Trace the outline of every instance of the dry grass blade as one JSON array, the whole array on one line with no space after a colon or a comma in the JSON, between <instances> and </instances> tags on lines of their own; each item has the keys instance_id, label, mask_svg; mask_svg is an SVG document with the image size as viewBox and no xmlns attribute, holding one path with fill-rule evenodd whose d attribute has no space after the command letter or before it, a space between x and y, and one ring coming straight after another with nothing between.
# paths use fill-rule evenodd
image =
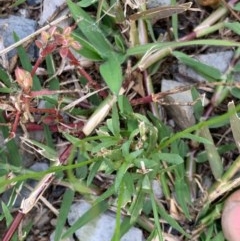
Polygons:
<instances>
[{"instance_id":1,"label":"dry grass blade","mask_svg":"<svg viewBox=\"0 0 240 241\"><path fill-rule=\"evenodd\" d=\"M151 9L143 11L130 15L129 19L134 21L140 19L151 19L155 17L156 17L159 19L168 17L173 15L174 14L178 14L186 11L191 9L192 3L190 2L182 4L181 4L174 6L168 6L158 7Z\"/></svg>"}]
</instances>

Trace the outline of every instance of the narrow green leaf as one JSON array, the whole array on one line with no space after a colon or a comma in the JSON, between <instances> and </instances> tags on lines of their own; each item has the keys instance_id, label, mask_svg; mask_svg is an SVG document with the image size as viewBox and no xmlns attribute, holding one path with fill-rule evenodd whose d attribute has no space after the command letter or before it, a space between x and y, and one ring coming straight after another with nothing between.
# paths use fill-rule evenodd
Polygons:
<instances>
[{"instance_id":1,"label":"narrow green leaf","mask_svg":"<svg viewBox=\"0 0 240 241\"><path fill-rule=\"evenodd\" d=\"M235 142L236 145L239 151L240 151L240 119L237 114L235 108L234 102L233 101L228 104L228 110L231 111L235 111L235 112L230 118L230 124L232 132Z\"/></svg>"},{"instance_id":2,"label":"narrow green leaf","mask_svg":"<svg viewBox=\"0 0 240 241\"><path fill-rule=\"evenodd\" d=\"M236 34L240 35L240 23L238 22L224 22L224 26L229 29L236 33Z\"/></svg>"},{"instance_id":3,"label":"narrow green leaf","mask_svg":"<svg viewBox=\"0 0 240 241\"><path fill-rule=\"evenodd\" d=\"M121 216L122 206L124 199L124 183L122 182L120 186L118 195L117 204L116 221L116 223L114 233L112 238L111 241L119 241L121 237L121 231L120 233L121 225Z\"/></svg>"},{"instance_id":4,"label":"narrow green leaf","mask_svg":"<svg viewBox=\"0 0 240 241\"><path fill-rule=\"evenodd\" d=\"M223 173L223 166L220 155L219 154L215 145L214 144L211 134L208 127L206 126L205 126L201 128L200 133L201 136L209 140L213 144L206 144L205 142L204 146L207 153L208 159L211 169L212 173L216 180L219 180L221 177Z\"/></svg>"},{"instance_id":5,"label":"narrow green leaf","mask_svg":"<svg viewBox=\"0 0 240 241\"><path fill-rule=\"evenodd\" d=\"M22 139L24 143L32 148L36 151L41 155L46 158L52 161L58 161L58 156L56 151L50 147L41 143L37 141L33 140L24 137L20 138ZM36 148L37 147L39 148Z\"/></svg>"},{"instance_id":6,"label":"narrow green leaf","mask_svg":"<svg viewBox=\"0 0 240 241\"><path fill-rule=\"evenodd\" d=\"M101 55L103 57L107 57L109 52L112 48L111 44L109 43L104 34L97 24L95 19L94 19L86 12L80 7L76 4L71 1L72 0L67 0L67 3L71 13L73 17L78 24L78 26L82 33L86 38L97 50Z\"/></svg>"},{"instance_id":7,"label":"narrow green leaf","mask_svg":"<svg viewBox=\"0 0 240 241\"><path fill-rule=\"evenodd\" d=\"M118 110L116 104L114 104L112 110L112 121L113 133L116 137L117 136L120 134L120 123L119 119Z\"/></svg>"},{"instance_id":8,"label":"narrow green leaf","mask_svg":"<svg viewBox=\"0 0 240 241\"><path fill-rule=\"evenodd\" d=\"M78 4L79 6L85 8L83 7L88 7L97 2L99 1L97 0L82 0L78 2Z\"/></svg>"},{"instance_id":9,"label":"narrow green leaf","mask_svg":"<svg viewBox=\"0 0 240 241\"><path fill-rule=\"evenodd\" d=\"M185 138L190 139L197 142L205 144L211 144L209 145L214 144L209 140L200 136L189 133L186 134L181 137Z\"/></svg>"},{"instance_id":10,"label":"narrow green leaf","mask_svg":"<svg viewBox=\"0 0 240 241\"><path fill-rule=\"evenodd\" d=\"M61 236L63 231L69 211L71 205L73 201L74 195L74 191L70 189L68 189L64 194L63 199L61 203L61 207L59 211L59 215L57 219L56 228L55 232L54 241L56 241L61 240Z\"/></svg>"},{"instance_id":11,"label":"narrow green leaf","mask_svg":"<svg viewBox=\"0 0 240 241\"><path fill-rule=\"evenodd\" d=\"M48 74L48 78L52 78L51 79L49 82L49 89L54 90L59 90L60 86L59 80L57 76L55 76L56 72L56 69L54 59L52 55L53 54L51 54L46 57L47 70ZM56 98L57 95L53 96Z\"/></svg>"},{"instance_id":12,"label":"narrow green leaf","mask_svg":"<svg viewBox=\"0 0 240 241\"><path fill-rule=\"evenodd\" d=\"M175 51L172 52L173 56L174 56L183 63L190 67L200 74L204 77L210 80L218 80L220 79L222 74L221 73L218 69L215 68L205 64L195 59L190 57L187 55L181 52Z\"/></svg>"},{"instance_id":13,"label":"narrow green leaf","mask_svg":"<svg viewBox=\"0 0 240 241\"><path fill-rule=\"evenodd\" d=\"M161 217L162 218L172 227L177 230L182 234L189 238L190 238L189 234L187 234L183 228L179 225L175 219L170 216L168 212L167 212L162 204L158 201L157 200L158 207L158 211Z\"/></svg>"},{"instance_id":14,"label":"narrow green leaf","mask_svg":"<svg viewBox=\"0 0 240 241\"><path fill-rule=\"evenodd\" d=\"M188 209L188 205L190 202L190 195L188 187L184 179L180 178L177 178L175 182L175 188L177 200L183 211L187 219L188 217L189 221L191 219L190 214Z\"/></svg>"},{"instance_id":15,"label":"narrow green leaf","mask_svg":"<svg viewBox=\"0 0 240 241\"><path fill-rule=\"evenodd\" d=\"M233 7L234 10L236 11L240 11L240 3L236 3Z\"/></svg>"},{"instance_id":16,"label":"narrow green leaf","mask_svg":"<svg viewBox=\"0 0 240 241\"><path fill-rule=\"evenodd\" d=\"M197 120L199 121L203 114L204 108L203 109L203 104L200 98L201 98L200 94L199 93L196 89L197 88L192 88L191 91L192 97L194 102L195 101L198 99L199 99L194 105L193 107L194 111L194 115L196 119Z\"/></svg>"},{"instance_id":17,"label":"narrow green leaf","mask_svg":"<svg viewBox=\"0 0 240 241\"><path fill-rule=\"evenodd\" d=\"M130 163L124 162L119 169L116 176L115 181L115 189L116 193L118 191L121 184L122 180L124 177L124 176L128 169L131 165Z\"/></svg>"},{"instance_id":18,"label":"narrow green leaf","mask_svg":"<svg viewBox=\"0 0 240 241\"><path fill-rule=\"evenodd\" d=\"M27 1L25 0L17 0L16 2L11 5L11 7L16 7L21 4Z\"/></svg>"},{"instance_id":19,"label":"narrow green leaf","mask_svg":"<svg viewBox=\"0 0 240 241\"><path fill-rule=\"evenodd\" d=\"M67 133L63 133L65 138L75 146L79 146L82 142L82 140Z\"/></svg>"},{"instance_id":20,"label":"narrow green leaf","mask_svg":"<svg viewBox=\"0 0 240 241\"><path fill-rule=\"evenodd\" d=\"M231 95L238 99L240 99L240 89L236 87L234 87L230 89Z\"/></svg>"},{"instance_id":21,"label":"narrow green leaf","mask_svg":"<svg viewBox=\"0 0 240 241\"><path fill-rule=\"evenodd\" d=\"M19 148L16 143L14 139L13 139L6 143L6 144L8 152L9 158L8 160L9 164L16 166L21 166L22 160L22 158L19 151ZM3 136L6 140L9 136L9 129L5 126L1 126L0 130L2 131L3 135ZM1 109L0 111L0 122L2 123L6 123L4 116L3 118L3 113Z\"/></svg>"},{"instance_id":22,"label":"narrow green leaf","mask_svg":"<svg viewBox=\"0 0 240 241\"><path fill-rule=\"evenodd\" d=\"M0 88L0 93L5 93L6 94L7 93L8 94L12 92L12 89L10 88Z\"/></svg>"},{"instance_id":23,"label":"narrow green leaf","mask_svg":"<svg viewBox=\"0 0 240 241\"><path fill-rule=\"evenodd\" d=\"M6 86L7 87L11 87L11 81L12 83L11 79L10 74L9 76L8 72L1 68L0 69L0 79Z\"/></svg>"},{"instance_id":24,"label":"narrow green leaf","mask_svg":"<svg viewBox=\"0 0 240 241\"><path fill-rule=\"evenodd\" d=\"M101 53L87 40L83 37L78 32L74 31L72 34L72 35L76 41L77 41L81 44L82 48L76 52L80 53L83 57L94 61L98 61L102 60Z\"/></svg>"},{"instance_id":25,"label":"narrow green leaf","mask_svg":"<svg viewBox=\"0 0 240 241\"><path fill-rule=\"evenodd\" d=\"M167 162L173 164L177 164L175 165L183 163L184 161L180 155L172 153L159 153L159 159Z\"/></svg>"},{"instance_id":26,"label":"narrow green leaf","mask_svg":"<svg viewBox=\"0 0 240 241\"><path fill-rule=\"evenodd\" d=\"M11 223L13 219L13 218L9 209L5 203L1 201L2 209L3 213L7 223L7 225L8 227Z\"/></svg>"},{"instance_id":27,"label":"narrow green leaf","mask_svg":"<svg viewBox=\"0 0 240 241\"><path fill-rule=\"evenodd\" d=\"M130 223L133 224L137 221L137 220L142 211L145 199L145 194L140 190L138 193L137 197L134 200L131 205L129 209L130 214L131 212L131 216Z\"/></svg>"},{"instance_id":28,"label":"narrow green leaf","mask_svg":"<svg viewBox=\"0 0 240 241\"><path fill-rule=\"evenodd\" d=\"M115 54L112 54L110 58L106 60L103 64L100 65L100 72L106 83L112 92L116 95L120 94L119 93L119 91L122 85L122 81L123 81L121 65Z\"/></svg>"},{"instance_id":29,"label":"narrow green leaf","mask_svg":"<svg viewBox=\"0 0 240 241\"><path fill-rule=\"evenodd\" d=\"M160 50L164 48L174 48L188 46L200 45L215 46L221 46L236 47L240 47L240 43L238 42L223 40L203 39L205 40L196 40L184 42L169 42L151 43L143 45L140 45L132 47L127 50L127 56L134 56L138 55L143 54L152 50Z\"/></svg>"},{"instance_id":30,"label":"narrow green leaf","mask_svg":"<svg viewBox=\"0 0 240 241\"><path fill-rule=\"evenodd\" d=\"M96 175L103 161L104 160L100 160L94 163L93 164L90 169L87 179L87 186L89 186L92 182L92 181Z\"/></svg>"},{"instance_id":31,"label":"narrow green leaf","mask_svg":"<svg viewBox=\"0 0 240 241\"><path fill-rule=\"evenodd\" d=\"M154 194L152 190L150 193L150 197L153 211L154 217L154 221L156 228L157 233L158 235L158 239L161 241L165 240L163 238L162 231L160 225L159 218L158 214L157 207Z\"/></svg>"},{"instance_id":32,"label":"narrow green leaf","mask_svg":"<svg viewBox=\"0 0 240 241\"><path fill-rule=\"evenodd\" d=\"M131 104L130 105L129 101L125 95L119 95L118 98L118 105L121 112L121 113L128 114L133 112L133 110Z\"/></svg>"}]
</instances>

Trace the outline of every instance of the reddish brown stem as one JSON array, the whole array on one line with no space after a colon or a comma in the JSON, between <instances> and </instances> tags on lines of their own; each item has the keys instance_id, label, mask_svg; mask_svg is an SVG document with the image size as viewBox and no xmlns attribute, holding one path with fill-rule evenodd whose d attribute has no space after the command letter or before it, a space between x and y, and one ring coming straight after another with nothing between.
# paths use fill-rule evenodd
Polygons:
<instances>
[{"instance_id":1,"label":"reddish brown stem","mask_svg":"<svg viewBox=\"0 0 240 241\"><path fill-rule=\"evenodd\" d=\"M136 99L135 99L131 101L131 104L134 106L142 104L148 104L153 102L153 100L152 95L149 95L144 97Z\"/></svg>"},{"instance_id":2,"label":"reddish brown stem","mask_svg":"<svg viewBox=\"0 0 240 241\"><path fill-rule=\"evenodd\" d=\"M89 74L81 67L81 66L77 68L79 73L88 80L90 87L91 85L94 89L98 90L102 88L97 82L93 80ZM99 92L99 95L103 97L107 97L108 95L106 91L103 90Z\"/></svg>"},{"instance_id":3,"label":"reddish brown stem","mask_svg":"<svg viewBox=\"0 0 240 241\"><path fill-rule=\"evenodd\" d=\"M62 125L58 124L60 125L54 124L56 125L50 125L49 127L52 132L66 131L70 131L70 133L72 128L72 132L77 131L79 132L83 126L83 123L81 122L79 123L64 124L67 126ZM30 131L36 131L43 130L43 126L38 124L32 123L27 123L26 126L27 130Z\"/></svg>"},{"instance_id":4,"label":"reddish brown stem","mask_svg":"<svg viewBox=\"0 0 240 241\"><path fill-rule=\"evenodd\" d=\"M10 139L14 137L18 126L20 120L21 112L19 111L17 111L15 117L14 122L11 129L10 134L10 138L9 136Z\"/></svg>"},{"instance_id":5,"label":"reddish brown stem","mask_svg":"<svg viewBox=\"0 0 240 241\"><path fill-rule=\"evenodd\" d=\"M30 112L35 113L45 113L57 115L58 113L58 111L54 109L41 108L41 109L30 107L29 110Z\"/></svg>"},{"instance_id":6,"label":"reddish brown stem","mask_svg":"<svg viewBox=\"0 0 240 241\"><path fill-rule=\"evenodd\" d=\"M23 215L23 213L19 211L11 224L7 231L4 235L2 241L10 241L12 237L17 229L20 223L23 219L25 215L24 213Z\"/></svg>"},{"instance_id":7,"label":"reddish brown stem","mask_svg":"<svg viewBox=\"0 0 240 241\"><path fill-rule=\"evenodd\" d=\"M31 72L31 74L32 78L35 74L37 69L40 65L42 63L43 59L40 55L36 62Z\"/></svg>"}]
</instances>

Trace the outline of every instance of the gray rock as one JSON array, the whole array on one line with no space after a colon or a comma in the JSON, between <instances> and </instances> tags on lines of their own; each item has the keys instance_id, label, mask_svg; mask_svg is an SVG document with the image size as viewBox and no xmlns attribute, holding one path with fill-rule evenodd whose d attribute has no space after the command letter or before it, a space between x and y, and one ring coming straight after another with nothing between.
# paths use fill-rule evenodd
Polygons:
<instances>
[{"instance_id":1,"label":"gray rock","mask_svg":"<svg viewBox=\"0 0 240 241\"><path fill-rule=\"evenodd\" d=\"M110 241L114 233L115 222L115 217L112 212L108 211L100 215L93 220L82 227L78 230L77 230L75 234L79 240L98 241L102 240L103 241ZM81 201L72 205L70 211L68 215L68 221L70 225L72 225L87 211L91 208L90 204L83 200L81 200ZM121 238L121 241L142 241L143 239L143 235L141 230L137 228L133 227Z\"/></svg>"},{"instance_id":2,"label":"gray rock","mask_svg":"<svg viewBox=\"0 0 240 241\"><path fill-rule=\"evenodd\" d=\"M178 93L167 96L163 100L168 103L176 103L173 105L167 105L165 106L166 110L173 120L174 120L178 127L182 128L180 129L185 129L195 124L195 119L193 113L193 107L188 105L183 105L181 104L186 104L191 102L193 101L192 97L191 92L190 90ZM163 92L169 90L174 89L180 86L183 86L183 84L176 81L163 79L162 82L161 91Z\"/></svg>"},{"instance_id":3,"label":"gray rock","mask_svg":"<svg viewBox=\"0 0 240 241\"><path fill-rule=\"evenodd\" d=\"M46 23L54 14L58 9L59 7L65 3L66 3L66 0L44 0L43 5L43 10L39 21L39 25L42 25Z\"/></svg>"},{"instance_id":4,"label":"gray rock","mask_svg":"<svg viewBox=\"0 0 240 241\"><path fill-rule=\"evenodd\" d=\"M20 39L26 37L31 34L36 30L37 24L34 20L23 18L25 17L14 16L10 16L7 18L0 18L0 30L1 36L3 39L3 43L5 47L7 47L15 43L13 36L14 31ZM16 50L13 50L8 53L8 58L12 57L16 54ZM32 51L31 55L34 56L34 54Z\"/></svg>"}]
</instances>

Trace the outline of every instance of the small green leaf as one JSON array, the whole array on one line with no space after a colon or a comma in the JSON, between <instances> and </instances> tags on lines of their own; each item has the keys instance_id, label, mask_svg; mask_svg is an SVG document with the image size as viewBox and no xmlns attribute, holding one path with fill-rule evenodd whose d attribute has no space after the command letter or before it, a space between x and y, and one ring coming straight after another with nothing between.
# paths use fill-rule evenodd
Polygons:
<instances>
[{"instance_id":1,"label":"small green leaf","mask_svg":"<svg viewBox=\"0 0 240 241\"><path fill-rule=\"evenodd\" d=\"M240 3L236 3L233 8L235 11L240 11Z\"/></svg>"},{"instance_id":2,"label":"small green leaf","mask_svg":"<svg viewBox=\"0 0 240 241\"><path fill-rule=\"evenodd\" d=\"M121 166L117 172L117 174L115 180L115 192L116 190L116 193L119 188L124 177L126 172L127 172L128 168L130 168L131 164L131 163L124 162Z\"/></svg>"},{"instance_id":3,"label":"small green leaf","mask_svg":"<svg viewBox=\"0 0 240 241\"><path fill-rule=\"evenodd\" d=\"M144 175L142 182L142 190L146 192L150 192L151 188L151 185L150 180L148 175Z\"/></svg>"},{"instance_id":4,"label":"small green leaf","mask_svg":"<svg viewBox=\"0 0 240 241\"><path fill-rule=\"evenodd\" d=\"M110 58L105 61L104 63L100 65L100 72L106 83L110 89L114 94L118 95L121 87L122 85L122 81L123 81L121 65L115 54L112 54Z\"/></svg>"},{"instance_id":5,"label":"small green leaf","mask_svg":"<svg viewBox=\"0 0 240 241\"><path fill-rule=\"evenodd\" d=\"M83 1L79 1L78 4L79 6L84 8L87 7L88 7L97 2L99 0L81 0Z\"/></svg>"},{"instance_id":6,"label":"small green leaf","mask_svg":"<svg viewBox=\"0 0 240 241\"><path fill-rule=\"evenodd\" d=\"M11 7L16 7L21 4L27 1L25 0L17 0L13 5L12 3Z\"/></svg>"},{"instance_id":7,"label":"small green leaf","mask_svg":"<svg viewBox=\"0 0 240 241\"><path fill-rule=\"evenodd\" d=\"M234 87L230 89L231 94L236 98L240 99L240 89L236 87Z\"/></svg>"},{"instance_id":8,"label":"small green leaf","mask_svg":"<svg viewBox=\"0 0 240 241\"><path fill-rule=\"evenodd\" d=\"M221 177L223 173L223 166L221 158L213 141L213 139L208 127L206 126L205 126L201 128L200 133L201 136L207 139L211 142L213 143L209 144L206 144L205 142L204 146L207 153L208 159L211 169L212 173L216 180L219 180Z\"/></svg>"},{"instance_id":9,"label":"small green leaf","mask_svg":"<svg viewBox=\"0 0 240 241\"><path fill-rule=\"evenodd\" d=\"M169 215L169 214L165 209L163 205L158 201L158 211L161 216L161 218L162 218L172 227L177 230L182 234L185 235L185 236L190 238L189 234L187 234L183 228L179 225L175 219L170 216L172 215Z\"/></svg>"},{"instance_id":10,"label":"small green leaf","mask_svg":"<svg viewBox=\"0 0 240 241\"><path fill-rule=\"evenodd\" d=\"M119 119L118 110L116 104L114 104L112 110L112 120L113 134L116 136L118 136L120 132L120 123Z\"/></svg>"},{"instance_id":11,"label":"small green leaf","mask_svg":"<svg viewBox=\"0 0 240 241\"><path fill-rule=\"evenodd\" d=\"M240 152L240 119L237 114L236 111L235 106L233 101L228 104L228 109L229 111L233 111L235 112L232 116L231 114L230 120L230 124L234 139L237 147Z\"/></svg>"},{"instance_id":12,"label":"small green leaf","mask_svg":"<svg viewBox=\"0 0 240 241\"><path fill-rule=\"evenodd\" d=\"M190 139L194 141L196 141L200 143L207 144L214 144L209 140L200 136L194 135L190 133L187 133L182 136L184 138Z\"/></svg>"},{"instance_id":13,"label":"small green leaf","mask_svg":"<svg viewBox=\"0 0 240 241\"><path fill-rule=\"evenodd\" d=\"M216 80L220 80L222 75L220 71L217 69L211 66L205 64L193 58L192 58L185 54L181 52L177 51L174 51L172 52L173 56L174 56L182 62L193 69L204 77L211 81Z\"/></svg>"},{"instance_id":14,"label":"small green leaf","mask_svg":"<svg viewBox=\"0 0 240 241\"><path fill-rule=\"evenodd\" d=\"M67 3L71 13L73 17L78 24L78 26L82 33L92 46L96 49L97 49L98 53L101 53L101 57L107 58L106 57L108 56L108 52L112 49L112 47L110 43L107 39L102 31L99 27L95 19L94 19L86 12L80 7L76 4L71 1L72 0L67 0Z\"/></svg>"},{"instance_id":15,"label":"small green leaf","mask_svg":"<svg viewBox=\"0 0 240 241\"><path fill-rule=\"evenodd\" d=\"M102 60L101 53L90 43L85 38L81 36L81 34L75 31L72 34L72 35L76 41L78 41L81 45L82 48L76 52L80 53L83 57L94 61L98 61Z\"/></svg>"},{"instance_id":16,"label":"small green leaf","mask_svg":"<svg viewBox=\"0 0 240 241\"><path fill-rule=\"evenodd\" d=\"M23 137L21 137L22 141L27 145L34 149L36 151L41 155L46 158L52 161L58 161L58 156L56 151L46 145L43 144L37 141L33 140ZM36 148L37 147L39 148Z\"/></svg>"},{"instance_id":17,"label":"small green leaf","mask_svg":"<svg viewBox=\"0 0 240 241\"><path fill-rule=\"evenodd\" d=\"M175 188L177 200L181 207L185 215L189 220L191 219L188 208L187 204L190 203L190 195L188 187L186 183L182 178L178 178L175 182Z\"/></svg>"},{"instance_id":18,"label":"small green leaf","mask_svg":"<svg viewBox=\"0 0 240 241\"><path fill-rule=\"evenodd\" d=\"M194 102L195 101L198 99L199 99L193 106L194 111L194 115L197 120L199 121L203 114L203 112L204 110L202 101L200 99L201 97L199 93L196 89L197 88L192 88L191 91L192 97Z\"/></svg>"},{"instance_id":19,"label":"small green leaf","mask_svg":"<svg viewBox=\"0 0 240 241\"><path fill-rule=\"evenodd\" d=\"M161 161L162 160L172 164L177 164L175 165L183 163L184 161L180 155L171 153L159 153L159 157Z\"/></svg>"},{"instance_id":20,"label":"small green leaf","mask_svg":"<svg viewBox=\"0 0 240 241\"><path fill-rule=\"evenodd\" d=\"M118 105L121 112L121 113L128 114L133 112L133 110L131 104L130 105L129 101L125 95L119 95L118 98Z\"/></svg>"},{"instance_id":21,"label":"small green leaf","mask_svg":"<svg viewBox=\"0 0 240 241\"><path fill-rule=\"evenodd\" d=\"M224 26L229 29L236 33L236 34L240 35L240 23L238 22L224 22Z\"/></svg>"},{"instance_id":22,"label":"small green leaf","mask_svg":"<svg viewBox=\"0 0 240 241\"><path fill-rule=\"evenodd\" d=\"M11 223L13 219L13 218L9 209L5 203L3 202L1 202L2 208L3 213L6 220L6 221L8 227Z\"/></svg>"},{"instance_id":23,"label":"small green leaf","mask_svg":"<svg viewBox=\"0 0 240 241\"><path fill-rule=\"evenodd\" d=\"M11 78L9 74L4 69L0 68L0 79L6 86L7 87L11 87Z\"/></svg>"},{"instance_id":24,"label":"small green leaf","mask_svg":"<svg viewBox=\"0 0 240 241\"><path fill-rule=\"evenodd\" d=\"M90 169L87 180L87 186L89 186L92 182L92 181L96 175L103 161L104 160L98 160L97 162L93 163Z\"/></svg>"},{"instance_id":25,"label":"small green leaf","mask_svg":"<svg viewBox=\"0 0 240 241\"><path fill-rule=\"evenodd\" d=\"M61 203L61 207L59 213L58 219L57 220L55 233L54 240L55 241L61 240L61 237L63 230L71 204L72 204L74 196L74 191L73 191L70 189L68 189L64 194L63 199Z\"/></svg>"},{"instance_id":26,"label":"small green leaf","mask_svg":"<svg viewBox=\"0 0 240 241\"><path fill-rule=\"evenodd\" d=\"M130 222L131 224L135 223L142 211L145 199L145 194L140 190L138 193L137 197L136 198L132 203L129 209L130 214L131 212L131 217Z\"/></svg>"}]
</instances>

